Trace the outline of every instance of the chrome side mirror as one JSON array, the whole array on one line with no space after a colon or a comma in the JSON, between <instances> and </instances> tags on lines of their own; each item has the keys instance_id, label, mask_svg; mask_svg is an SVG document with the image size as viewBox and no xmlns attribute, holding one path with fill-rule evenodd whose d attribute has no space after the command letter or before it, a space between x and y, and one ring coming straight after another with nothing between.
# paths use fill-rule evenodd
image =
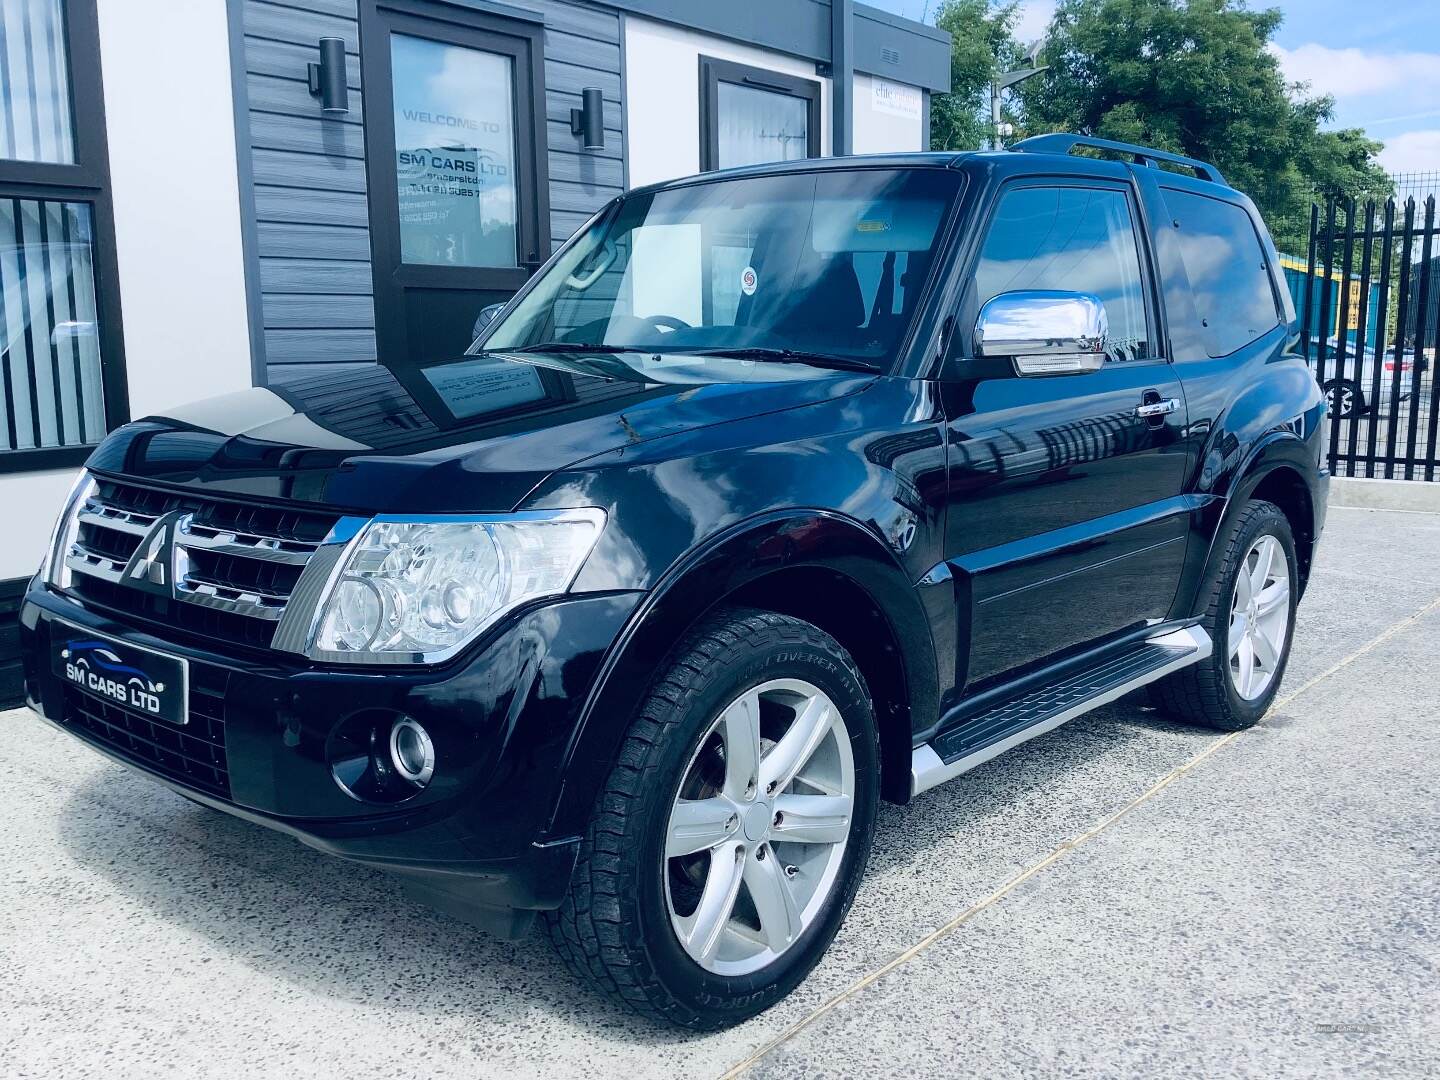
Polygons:
<instances>
[{"instance_id":1,"label":"chrome side mirror","mask_svg":"<svg viewBox=\"0 0 1440 1080\"><path fill-rule=\"evenodd\" d=\"M996 295L981 308L974 331L975 356L1012 358L1019 375L1037 375L1087 372L1100 369L1105 364L1108 339L1108 321L1103 302L1093 294L1058 291L1016 291Z\"/></svg>"},{"instance_id":2,"label":"chrome side mirror","mask_svg":"<svg viewBox=\"0 0 1440 1080\"><path fill-rule=\"evenodd\" d=\"M507 301L484 306L479 312L473 325L472 334L472 341L478 337L496 318L507 305Z\"/></svg>"}]
</instances>

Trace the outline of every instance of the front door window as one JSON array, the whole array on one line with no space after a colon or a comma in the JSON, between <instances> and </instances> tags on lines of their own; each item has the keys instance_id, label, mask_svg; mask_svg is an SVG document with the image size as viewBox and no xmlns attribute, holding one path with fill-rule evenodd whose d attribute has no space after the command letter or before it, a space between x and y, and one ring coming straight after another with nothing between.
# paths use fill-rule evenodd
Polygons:
<instances>
[{"instance_id":1,"label":"front door window","mask_svg":"<svg viewBox=\"0 0 1440 1080\"><path fill-rule=\"evenodd\" d=\"M1011 189L1000 199L974 275L979 306L1001 293L1026 290L1086 292L1095 295L1104 303L1109 322L1110 360L1142 359L1153 354L1139 255L1128 197L1123 191L1080 187L1027 186Z\"/></svg>"}]
</instances>

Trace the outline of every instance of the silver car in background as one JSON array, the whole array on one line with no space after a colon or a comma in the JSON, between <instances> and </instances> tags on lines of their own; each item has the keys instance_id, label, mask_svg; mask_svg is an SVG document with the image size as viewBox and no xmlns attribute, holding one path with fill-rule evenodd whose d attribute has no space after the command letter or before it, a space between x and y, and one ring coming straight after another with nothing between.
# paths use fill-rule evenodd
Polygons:
<instances>
[{"instance_id":1,"label":"silver car in background","mask_svg":"<svg viewBox=\"0 0 1440 1080\"><path fill-rule=\"evenodd\" d=\"M1323 387L1333 417L1384 413L1413 398L1418 378L1422 408L1429 398L1430 374L1435 351L1433 347L1421 350L1418 357L1412 347L1404 347L1398 361L1399 371L1398 393L1396 386L1396 355L1392 346L1379 353L1378 385L1376 379L1377 354L1375 350L1363 346L1347 343L1344 358L1340 356L1338 339L1331 337L1325 344ZM1319 373L1318 342L1312 342L1306 352L1311 372Z\"/></svg>"}]
</instances>

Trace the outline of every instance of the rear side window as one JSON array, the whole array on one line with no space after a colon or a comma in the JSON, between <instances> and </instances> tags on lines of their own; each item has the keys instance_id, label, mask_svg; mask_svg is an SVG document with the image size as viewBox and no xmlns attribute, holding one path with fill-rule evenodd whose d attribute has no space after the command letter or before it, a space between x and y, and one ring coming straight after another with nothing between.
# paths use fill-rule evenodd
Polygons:
<instances>
[{"instance_id":1,"label":"rear side window","mask_svg":"<svg viewBox=\"0 0 1440 1080\"><path fill-rule=\"evenodd\" d=\"M1237 205L1198 195L1166 188L1164 198L1177 227L1183 261L1190 282L1208 354L1213 357L1229 355L1272 330L1281 320L1267 262L1259 237L1247 212Z\"/></svg>"},{"instance_id":2,"label":"rear side window","mask_svg":"<svg viewBox=\"0 0 1440 1080\"><path fill-rule=\"evenodd\" d=\"M1001 198L985 240L974 276L979 306L1002 293L1025 290L1077 291L1097 295L1104 304L1109 322L1109 360L1132 360L1153 356L1148 325L1146 294L1128 197L1120 190L1073 187L1025 186L1009 189Z\"/></svg>"}]
</instances>

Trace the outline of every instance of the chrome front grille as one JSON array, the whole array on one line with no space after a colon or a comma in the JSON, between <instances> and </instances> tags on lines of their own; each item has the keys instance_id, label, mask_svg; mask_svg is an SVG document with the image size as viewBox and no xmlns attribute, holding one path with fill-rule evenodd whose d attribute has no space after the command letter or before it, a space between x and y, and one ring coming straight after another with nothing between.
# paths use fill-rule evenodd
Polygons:
<instances>
[{"instance_id":1,"label":"chrome front grille","mask_svg":"<svg viewBox=\"0 0 1440 1080\"><path fill-rule=\"evenodd\" d=\"M175 591L178 598L189 602L270 621L279 621L302 571L320 544L251 532L242 532L221 528L195 520L194 515L182 515L175 525Z\"/></svg>"},{"instance_id":2,"label":"chrome front grille","mask_svg":"<svg viewBox=\"0 0 1440 1080\"><path fill-rule=\"evenodd\" d=\"M152 530L160 515L119 508L91 498L79 509L77 538L66 558L66 565L74 571L95 576L112 583L118 583L140 540Z\"/></svg>"},{"instance_id":3,"label":"chrome front grille","mask_svg":"<svg viewBox=\"0 0 1440 1080\"><path fill-rule=\"evenodd\" d=\"M73 593L102 606L181 627L207 636L267 647L308 562L334 527L338 515L283 509L160 491L98 478L95 492L77 511L75 540L65 557Z\"/></svg>"}]
</instances>

